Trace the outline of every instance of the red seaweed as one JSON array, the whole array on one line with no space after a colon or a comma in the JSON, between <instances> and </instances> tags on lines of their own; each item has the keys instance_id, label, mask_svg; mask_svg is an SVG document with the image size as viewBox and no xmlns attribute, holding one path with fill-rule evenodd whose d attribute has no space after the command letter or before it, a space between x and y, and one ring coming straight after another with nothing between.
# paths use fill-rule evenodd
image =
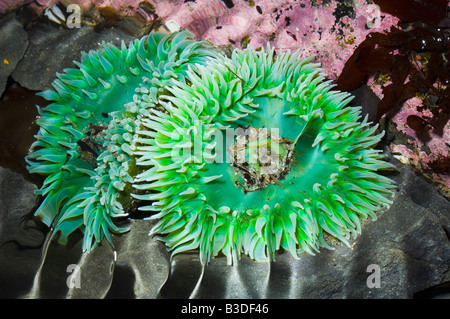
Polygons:
<instances>
[{"instance_id":1,"label":"red seaweed","mask_svg":"<svg viewBox=\"0 0 450 319\"><path fill-rule=\"evenodd\" d=\"M420 3L419 1L405 0L373 0L374 3L380 6L380 9L384 12L389 13L397 17L404 22L422 21L423 22L434 26L438 26L440 22L446 18L446 8L448 4L448 0L443 0L421 1L425 3Z\"/></svg>"}]
</instances>

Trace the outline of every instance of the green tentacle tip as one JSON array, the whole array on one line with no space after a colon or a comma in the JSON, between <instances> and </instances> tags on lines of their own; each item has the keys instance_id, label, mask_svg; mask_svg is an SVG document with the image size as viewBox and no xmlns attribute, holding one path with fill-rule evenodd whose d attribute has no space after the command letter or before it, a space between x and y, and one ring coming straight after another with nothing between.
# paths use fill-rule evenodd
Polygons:
<instances>
[{"instance_id":1,"label":"green tentacle tip","mask_svg":"<svg viewBox=\"0 0 450 319\"><path fill-rule=\"evenodd\" d=\"M157 222L150 233L159 237L174 254L196 249L203 264L219 254L225 255L229 263L236 263L243 252L258 261L274 261L278 250L288 250L296 259L302 251L315 255L322 247L331 248L326 234L346 243L361 232L360 219L375 218L378 210L391 204L394 183L378 171L392 167L382 160L382 153L374 148L383 134L376 134L377 127L360 118L361 108L347 106L351 98L349 94L332 90L332 85L311 58L302 59L299 52L276 52L268 46L266 50L235 50L229 58L214 51L209 43L191 40L191 33L184 31L174 34L152 33L120 49L105 43L103 49L84 54L76 69L65 70L54 83L55 91L46 91L40 94L54 103L40 110L40 130L27 158L30 171L44 175L45 180L38 194L46 197L36 213L50 226L60 242L65 243L69 235L78 229L84 232L83 250L90 252L105 239L113 245L112 235L129 231L117 223L134 210L154 212L151 218Z\"/></svg>"}]
</instances>

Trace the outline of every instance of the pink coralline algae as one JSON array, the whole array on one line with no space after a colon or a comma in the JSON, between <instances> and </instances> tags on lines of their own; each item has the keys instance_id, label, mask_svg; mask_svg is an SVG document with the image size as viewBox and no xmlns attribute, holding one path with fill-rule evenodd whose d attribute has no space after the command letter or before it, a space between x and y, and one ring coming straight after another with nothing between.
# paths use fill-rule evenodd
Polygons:
<instances>
[{"instance_id":1,"label":"pink coralline algae","mask_svg":"<svg viewBox=\"0 0 450 319\"><path fill-rule=\"evenodd\" d=\"M359 44L372 32L388 32L391 26L397 26L398 19L380 11L378 6L370 3L365 0L359 0L342 10L342 1L314 1L306 0L300 1L276 0L232 1L233 6L229 9L222 0L170 1L154 0L156 14L165 21L173 21L178 24L180 28L189 30L195 34L198 39L206 39L220 45L232 45L236 47L244 47L248 45L255 49L263 47L268 43L277 49L301 50L303 56L317 55L315 61L321 63L322 67L331 79L337 78L343 68L345 63Z\"/></svg>"},{"instance_id":2,"label":"pink coralline algae","mask_svg":"<svg viewBox=\"0 0 450 319\"><path fill-rule=\"evenodd\" d=\"M422 108L423 100L418 97L414 97L406 101L399 112L391 119L396 126L397 130L404 133L407 139L405 145L396 142L392 143L390 147L392 152L403 162L418 168L422 172L428 175L435 182L439 184L445 189L450 188L450 174L447 161L450 156L450 121L444 126L442 132L437 132L436 128L430 122L434 116L430 110ZM417 119L417 121L412 121L412 119Z\"/></svg>"}]
</instances>

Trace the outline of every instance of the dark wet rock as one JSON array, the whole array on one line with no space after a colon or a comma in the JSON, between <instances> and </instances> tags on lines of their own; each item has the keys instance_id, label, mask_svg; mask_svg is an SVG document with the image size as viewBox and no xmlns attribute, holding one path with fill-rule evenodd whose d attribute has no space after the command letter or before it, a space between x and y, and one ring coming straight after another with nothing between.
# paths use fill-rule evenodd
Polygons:
<instances>
[{"instance_id":1,"label":"dark wet rock","mask_svg":"<svg viewBox=\"0 0 450 319\"><path fill-rule=\"evenodd\" d=\"M21 23L16 18L15 13L11 13L0 19L0 96L4 93L8 78L16 66L22 58L28 46L28 36Z\"/></svg>"},{"instance_id":2,"label":"dark wet rock","mask_svg":"<svg viewBox=\"0 0 450 319\"><path fill-rule=\"evenodd\" d=\"M71 236L68 246L63 246L47 238L46 244L42 245L39 249L21 246L14 242L8 242L0 247L0 298L28 298L33 299L42 298L49 299L70 298L75 299L84 298L156 298L169 273L169 256L163 245L147 235L154 222L143 220L130 220L132 232L113 237L115 248L111 247L108 243L101 245L89 254L82 254L82 234L77 232Z\"/></svg>"},{"instance_id":3,"label":"dark wet rock","mask_svg":"<svg viewBox=\"0 0 450 319\"><path fill-rule=\"evenodd\" d=\"M153 222L142 220L130 220L129 225L132 231L122 235L113 237L115 248L106 243L98 247L91 254L82 254L78 261L73 262L80 270L79 286L68 289L65 281L71 273L64 273L64 269L59 269L59 274L64 274L62 279L55 277L64 288L64 292L58 297L73 298L104 298L108 299L125 298L155 298L168 276L169 271L168 252L155 239L148 236L149 229L153 226ZM71 248L71 255L81 251L80 243ZM61 264L67 267L70 263L66 262Z\"/></svg>"},{"instance_id":4,"label":"dark wet rock","mask_svg":"<svg viewBox=\"0 0 450 319\"><path fill-rule=\"evenodd\" d=\"M35 185L26 181L21 175L3 167L0 167L0 298L11 297L15 297L30 290L32 286L32 280L35 272L38 266L40 252L39 248L44 239L44 233L40 227L40 223L29 216L35 206L37 197L33 194L37 187Z\"/></svg>"},{"instance_id":5,"label":"dark wet rock","mask_svg":"<svg viewBox=\"0 0 450 319\"><path fill-rule=\"evenodd\" d=\"M160 290L169 275L170 268L169 255L164 246L155 238L149 236L148 233L155 223L154 221L142 220L130 220L130 225L131 230L123 236L118 236L115 242L117 253L117 260L114 266L114 277L110 289L105 298L156 298Z\"/></svg>"},{"instance_id":6,"label":"dark wet rock","mask_svg":"<svg viewBox=\"0 0 450 319\"><path fill-rule=\"evenodd\" d=\"M81 61L81 51L87 52L101 48L103 41L112 43L120 47L122 39L127 46L134 38L119 29L113 28L109 28L96 33L93 27L83 26L80 28L64 29L45 24L41 24L29 31L29 35L30 45L22 60L17 66L12 75L15 80L23 86L31 90L40 91L52 89L51 83L55 80L57 72L62 73L65 68L75 68L73 61Z\"/></svg>"},{"instance_id":7,"label":"dark wet rock","mask_svg":"<svg viewBox=\"0 0 450 319\"><path fill-rule=\"evenodd\" d=\"M16 242L10 241L0 246L0 298L20 298L32 291L34 278L39 268L41 252L40 249L25 247L20 247Z\"/></svg>"},{"instance_id":8,"label":"dark wet rock","mask_svg":"<svg viewBox=\"0 0 450 319\"><path fill-rule=\"evenodd\" d=\"M36 189L35 185L27 181L19 174L0 166L0 246L8 241L15 241L24 246L36 247L42 244L44 236L36 227L36 222L28 217L36 204L37 196L33 194Z\"/></svg>"}]
</instances>

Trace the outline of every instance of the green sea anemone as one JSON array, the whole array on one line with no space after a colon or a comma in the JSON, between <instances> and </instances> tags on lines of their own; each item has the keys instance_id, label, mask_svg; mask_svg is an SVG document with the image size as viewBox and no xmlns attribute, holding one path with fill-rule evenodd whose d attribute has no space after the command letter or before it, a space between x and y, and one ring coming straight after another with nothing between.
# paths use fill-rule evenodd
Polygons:
<instances>
[{"instance_id":1,"label":"green sea anemone","mask_svg":"<svg viewBox=\"0 0 450 319\"><path fill-rule=\"evenodd\" d=\"M300 53L280 52L276 57L272 48L257 52L250 48L245 51L235 50L230 58L220 56L203 65L190 67L186 77L167 88L167 94L160 95L148 115L142 119L136 142L136 165L145 169L136 176L133 187L141 193L132 193L133 197L149 204L138 209L158 212L152 218L158 220L151 233L162 235L161 239L174 254L191 249L199 249L201 262L205 263L220 253L226 255L229 263L235 263L243 252L258 261L274 260L276 251L283 247L298 259L298 253L304 251L313 254L321 247L331 247L324 238L324 232L347 244L350 237L361 233L360 218L376 217L375 212L383 206L389 206L393 185L391 180L376 172L392 166L383 161L381 151L372 148L381 138L383 134L374 135L378 126L370 126L366 118L360 121L360 107L346 107L351 98L349 94L330 90L333 86L320 71L319 66L310 62L312 58L300 59Z\"/></svg>"},{"instance_id":2,"label":"green sea anemone","mask_svg":"<svg viewBox=\"0 0 450 319\"><path fill-rule=\"evenodd\" d=\"M105 238L112 244L110 233L122 233L128 229L117 227L114 221L135 210L153 212L151 218L157 221L150 234L157 234L174 254L198 248L201 262L205 263L222 252L230 264L238 261L242 252L259 261L274 260L276 251L283 248L296 257L303 251L313 254L323 247L332 248L326 241L325 232L347 244L348 240L361 232L360 218L376 217L375 212L383 206L389 206L393 182L376 171L390 167L382 158L382 152L373 148L381 137L365 118L360 122L360 107L348 107L349 94L332 90L332 85L311 58L301 59L299 53L279 52L276 56L272 47L265 50L235 50L230 58L214 52L209 44L190 40L190 32L168 34L154 33L119 49L106 43L101 50L84 54L78 69L66 69L53 84L55 91L45 91L41 95L55 102L40 111L37 122L41 127L27 160L30 172L47 175L42 187L37 193L46 197L36 213L59 237L59 242L65 243L69 234L78 229L84 232L83 250L90 251Z\"/></svg>"},{"instance_id":3,"label":"green sea anemone","mask_svg":"<svg viewBox=\"0 0 450 319\"><path fill-rule=\"evenodd\" d=\"M39 110L37 124L41 127L27 157L29 172L46 175L43 185L36 193L46 197L36 212L51 229L54 235L58 234L58 241L66 244L68 235L77 229L84 231L83 250L90 251L106 237L111 244L110 232L121 233L129 229L117 227L113 220L127 215L133 203L129 200L133 175L133 153L131 149L133 133L137 125L136 118L141 110L140 106L127 107L127 103L134 100L139 92L145 92L156 98L175 79L182 79L191 63L203 63L212 53L205 48L205 42L197 42L189 39L192 34L185 32L168 35L159 32L155 32L138 40L133 41L128 47L122 42L121 50L110 44L103 43L102 49L82 54L81 63L74 62L79 68L65 69L53 83L54 90L44 91L41 95L54 103Z\"/></svg>"}]
</instances>

